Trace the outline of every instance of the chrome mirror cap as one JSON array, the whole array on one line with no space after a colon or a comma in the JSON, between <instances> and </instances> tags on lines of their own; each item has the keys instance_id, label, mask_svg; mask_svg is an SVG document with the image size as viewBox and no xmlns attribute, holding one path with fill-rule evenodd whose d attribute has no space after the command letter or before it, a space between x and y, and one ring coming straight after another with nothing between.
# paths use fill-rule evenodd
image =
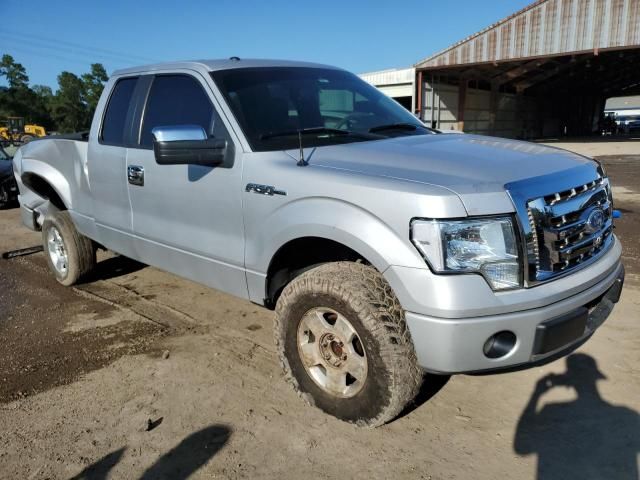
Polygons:
<instances>
[{"instance_id":1,"label":"chrome mirror cap","mask_svg":"<svg viewBox=\"0 0 640 480\"><path fill-rule=\"evenodd\" d=\"M192 141L207 140L208 137L206 132L200 125L175 125L171 126L159 126L152 129L152 134L155 141L160 142L187 141Z\"/></svg>"}]
</instances>

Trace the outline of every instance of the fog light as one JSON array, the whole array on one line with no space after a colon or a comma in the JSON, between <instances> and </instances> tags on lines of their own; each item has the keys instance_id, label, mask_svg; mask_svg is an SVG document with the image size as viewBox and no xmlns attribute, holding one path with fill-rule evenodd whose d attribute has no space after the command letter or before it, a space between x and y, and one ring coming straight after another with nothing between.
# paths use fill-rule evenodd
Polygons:
<instances>
[{"instance_id":1,"label":"fog light","mask_svg":"<svg viewBox=\"0 0 640 480\"><path fill-rule=\"evenodd\" d=\"M488 338L484 345L483 350L485 356L492 359L496 359L505 356L512 351L516 343L517 337L512 331L501 331Z\"/></svg>"}]
</instances>

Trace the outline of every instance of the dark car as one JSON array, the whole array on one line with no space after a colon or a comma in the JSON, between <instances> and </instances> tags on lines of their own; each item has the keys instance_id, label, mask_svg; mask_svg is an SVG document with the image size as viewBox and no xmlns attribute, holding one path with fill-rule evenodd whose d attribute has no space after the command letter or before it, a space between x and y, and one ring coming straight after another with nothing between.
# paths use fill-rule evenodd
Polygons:
<instances>
[{"instance_id":1,"label":"dark car","mask_svg":"<svg viewBox=\"0 0 640 480\"><path fill-rule=\"evenodd\" d=\"M627 123L627 128L628 132L635 132L639 130L640 130L640 119L636 119Z\"/></svg>"},{"instance_id":2,"label":"dark car","mask_svg":"<svg viewBox=\"0 0 640 480\"><path fill-rule=\"evenodd\" d=\"M16 203L18 193L18 189L13 170L12 158L4 150L0 145L0 209L1 209Z\"/></svg>"}]
</instances>

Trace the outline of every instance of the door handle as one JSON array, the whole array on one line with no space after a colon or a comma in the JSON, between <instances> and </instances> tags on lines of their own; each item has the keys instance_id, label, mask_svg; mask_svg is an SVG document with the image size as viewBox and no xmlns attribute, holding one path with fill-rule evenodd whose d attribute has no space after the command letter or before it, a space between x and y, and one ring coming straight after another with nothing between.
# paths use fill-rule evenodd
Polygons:
<instances>
[{"instance_id":1,"label":"door handle","mask_svg":"<svg viewBox=\"0 0 640 480\"><path fill-rule=\"evenodd\" d=\"M133 185L142 186L144 185L144 168L141 166L131 165L127 167L127 174L128 182Z\"/></svg>"}]
</instances>

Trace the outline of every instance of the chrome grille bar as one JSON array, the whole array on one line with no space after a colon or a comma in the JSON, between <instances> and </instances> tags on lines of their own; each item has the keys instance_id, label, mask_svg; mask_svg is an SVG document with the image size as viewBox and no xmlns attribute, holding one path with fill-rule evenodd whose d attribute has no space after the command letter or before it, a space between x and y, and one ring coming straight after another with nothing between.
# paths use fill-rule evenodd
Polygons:
<instances>
[{"instance_id":1,"label":"chrome grille bar","mask_svg":"<svg viewBox=\"0 0 640 480\"><path fill-rule=\"evenodd\" d=\"M512 201L517 214L519 231L521 242L525 287L532 287L582 268L594 261L612 245L614 237L611 228L611 200L609 183L601 166L596 161L583 161L569 168L536 177L528 177L505 184L505 188ZM601 239L596 241L600 236L586 229L588 214L584 212L600 207L606 214ZM600 242L602 246L592 252L579 250L568 250L588 238L592 240L591 247ZM579 248L588 247L588 242ZM604 188L605 194L600 193Z\"/></svg>"},{"instance_id":2,"label":"chrome grille bar","mask_svg":"<svg viewBox=\"0 0 640 480\"><path fill-rule=\"evenodd\" d=\"M528 277L530 285L551 279L574 269L597 256L607 248L613 237L611 189L607 178L600 176L593 181L559 192L535 198L526 202L527 218L531 232L528 248L531 252L534 262L529 264Z\"/></svg>"}]
</instances>

